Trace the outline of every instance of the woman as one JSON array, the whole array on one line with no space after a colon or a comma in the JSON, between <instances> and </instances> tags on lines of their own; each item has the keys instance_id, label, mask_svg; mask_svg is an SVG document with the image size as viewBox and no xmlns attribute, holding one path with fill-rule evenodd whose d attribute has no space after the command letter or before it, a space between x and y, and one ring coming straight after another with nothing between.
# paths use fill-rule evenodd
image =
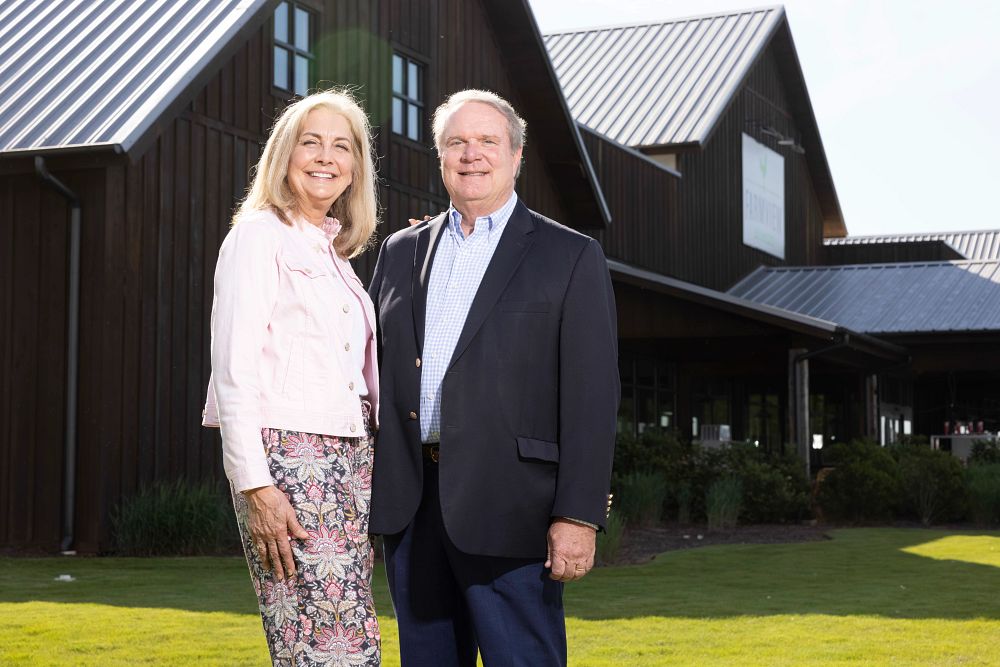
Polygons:
<instances>
[{"instance_id":1,"label":"woman","mask_svg":"<svg viewBox=\"0 0 1000 667\"><path fill-rule=\"evenodd\" d=\"M231 484L239 527L259 604L270 653L275 665L379 665L380 639L371 593L373 551L367 536L372 454L378 394L373 306L348 260L366 249L378 219L369 123L357 102L346 92L328 91L311 95L289 106L276 123L259 162L252 185L221 248L216 271L212 326L212 368L204 424L221 427L225 471Z\"/></svg>"}]
</instances>

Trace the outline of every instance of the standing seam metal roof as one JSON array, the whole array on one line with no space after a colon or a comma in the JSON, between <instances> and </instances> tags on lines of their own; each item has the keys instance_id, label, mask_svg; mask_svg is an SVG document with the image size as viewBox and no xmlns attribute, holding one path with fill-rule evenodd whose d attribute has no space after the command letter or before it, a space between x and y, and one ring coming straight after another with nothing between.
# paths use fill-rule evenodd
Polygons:
<instances>
[{"instance_id":1,"label":"standing seam metal roof","mask_svg":"<svg viewBox=\"0 0 1000 667\"><path fill-rule=\"evenodd\" d=\"M164 109L254 15L267 4L267 0L172 1L168 0L1 0L0 5L0 153L47 150L106 145L127 151Z\"/></svg>"},{"instance_id":2,"label":"standing seam metal roof","mask_svg":"<svg viewBox=\"0 0 1000 667\"><path fill-rule=\"evenodd\" d=\"M833 322L853 330L871 334L985 331L1000 331L1000 260L834 266L830 267L760 267L727 292L733 296Z\"/></svg>"},{"instance_id":3,"label":"standing seam metal roof","mask_svg":"<svg viewBox=\"0 0 1000 667\"><path fill-rule=\"evenodd\" d=\"M942 241L946 243L966 258L972 260L1000 260L1000 230L982 230L959 232L860 236L824 239L824 245L831 246L869 245L897 243Z\"/></svg>"},{"instance_id":4,"label":"standing seam metal roof","mask_svg":"<svg viewBox=\"0 0 1000 667\"><path fill-rule=\"evenodd\" d=\"M777 6L724 14L687 18L664 23L593 29L549 34L544 40L576 121L622 144L632 146L703 143L784 16L783 7Z\"/></svg>"}]
</instances>

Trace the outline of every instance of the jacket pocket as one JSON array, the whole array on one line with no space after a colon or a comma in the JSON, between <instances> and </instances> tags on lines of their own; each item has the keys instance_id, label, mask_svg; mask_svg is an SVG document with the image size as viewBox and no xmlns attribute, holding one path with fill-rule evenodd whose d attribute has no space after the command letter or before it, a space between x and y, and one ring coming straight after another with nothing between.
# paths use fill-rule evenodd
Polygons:
<instances>
[{"instance_id":1,"label":"jacket pocket","mask_svg":"<svg viewBox=\"0 0 1000 667\"><path fill-rule=\"evenodd\" d=\"M295 274L311 278L316 278L329 275L328 270L324 267L312 264L306 261L302 258L293 254L286 254L282 259L287 270Z\"/></svg>"},{"instance_id":2,"label":"jacket pocket","mask_svg":"<svg viewBox=\"0 0 1000 667\"><path fill-rule=\"evenodd\" d=\"M517 445L519 457L523 460L529 460L553 463L558 463L559 459L559 448L558 443L543 440L521 437L517 437Z\"/></svg>"}]
</instances>

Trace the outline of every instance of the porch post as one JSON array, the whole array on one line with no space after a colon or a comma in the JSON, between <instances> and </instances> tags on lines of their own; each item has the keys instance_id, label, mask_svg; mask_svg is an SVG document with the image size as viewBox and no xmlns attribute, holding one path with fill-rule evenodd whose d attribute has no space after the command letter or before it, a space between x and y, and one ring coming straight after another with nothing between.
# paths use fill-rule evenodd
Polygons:
<instances>
[{"instance_id":1,"label":"porch post","mask_svg":"<svg viewBox=\"0 0 1000 667\"><path fill-rule=\"evenodd\" d=\"M878 378L877 374L870 374L865 377L864 397L866 421L865 426L865 436L879 442L878 387Z\"/></svg>"},{"instance_id":2,"label":"porch post","mask_svg":"<svg viewBox=\"0 0 1000 667\"><path fill-rule=\"evenodd\" d=\"M810 474L810 447L811 443L809 419L809 359L796 360L799 356L808 352L808 349L798 348L789 349L788 366L788 432L790 440L804 466L807 478Z\"/></svg>"}]
</instances>

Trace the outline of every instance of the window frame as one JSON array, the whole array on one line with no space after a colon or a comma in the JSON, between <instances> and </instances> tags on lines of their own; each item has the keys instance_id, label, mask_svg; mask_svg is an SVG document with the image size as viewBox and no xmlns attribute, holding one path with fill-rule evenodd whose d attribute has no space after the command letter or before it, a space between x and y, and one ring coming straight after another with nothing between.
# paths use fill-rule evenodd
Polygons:
<instances>
[{"instance_id":1,"label":"window frame","mask_svg":"<svg viewBox=\"0 0 1000 667\"><path fill-rule=\"evenodd\" d=\"M393 49L390 64L390 109L389 128L391 137L396 140L401 140L413 145L426 148L428 119L426 103L427 95L427 72L429 68L426 60L417 56L408 50L401 48L397 45ZM420 77L417 90L418 98L409 97L409 73L411 64L416 66ZM410 136L409 110L410 106L418 108L419 114L416 139ZM396 132L395 127L395 102L398 98L403 106L402 132ZM401 59L403 64L402 73L401 92L397 92L395 86L395 66L396 58Z\"/></svg>"},{"instance_id":2,"label":"window frame","mask_svg":"<svg viewBox=\"0 0 1000 667\"><path fill-rule=\"evenodd\" d=\"M308 37L308 45L314 49L317 42L320 13L316 7L301 0L282 0L275 8L271 16L271 59L272 69L271 84L272 92L281 95L290 95L294 97L305 97L317 77L317 54L313 51L306 51L296 46L296 10L301 10L309 16ZM277 49L283 49L288 54L288 62L286 75L289 87L285 89L276 82L277 63L275 56ZM296 67L296 55L307 59L307 70L306 77L309 84L304 92L300 92L295 89ZM287 33L288 41L280 40L275 33L275 15L283 5L288 7Z\"/></svg>"}]
</instances>

